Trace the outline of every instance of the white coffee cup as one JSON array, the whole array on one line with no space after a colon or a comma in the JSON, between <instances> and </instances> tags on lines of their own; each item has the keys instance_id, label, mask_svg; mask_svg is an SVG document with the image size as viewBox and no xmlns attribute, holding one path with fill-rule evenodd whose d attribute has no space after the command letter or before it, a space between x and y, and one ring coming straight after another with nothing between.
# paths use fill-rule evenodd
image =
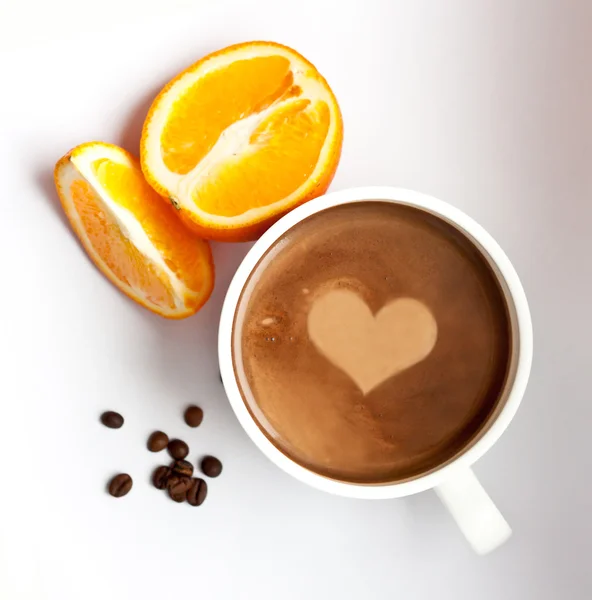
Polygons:
<instances>
[{"instance_id":1,"label":"white coffee cup","mask_svg":"<svg viewBox=\"0 0 592 600\"><path fill-rule=\"evenodd\" d=\"M256 242L239 267L228 289L221 316L219 331L219 360L223 383L231 405L243 428L264 454L284 471L303 482L321 490L348 497L368 499L382 499L403 497L433 488L449 510L472 547L480 554L485 554L503 543L511 535L511 529L478 481L470 467L494 445L514 417L525 391L531 367L533 347L532 323L525 293L515 270L506 255L494 239L476 222L461 211L433 197L410 190L388 187L362 187L330 193L298 207L276 223ZM509 374L496 409L480 432L452 459L426 473L393 483L369 484L357 484L332 479L314 472L293 461L272 444L253 419L243 400L235 377L232 356L232 332L235 313L242 290L249 276L266 251L291 228L311 215L337 205L365 201L384 201L416 207L442 219L464 234L480 251L490 264L505 296L510 315L511 331L511 356Z\"/></svg>"}]
</instances>

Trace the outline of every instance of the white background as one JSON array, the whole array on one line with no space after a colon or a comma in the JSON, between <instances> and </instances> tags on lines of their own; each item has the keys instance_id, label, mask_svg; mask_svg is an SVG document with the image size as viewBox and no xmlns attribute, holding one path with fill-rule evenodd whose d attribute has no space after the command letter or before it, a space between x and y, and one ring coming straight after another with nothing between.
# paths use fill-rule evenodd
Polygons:
<instances>
[{"instance_id":1,"label":"white background","mask_svg":"<svg viewBox=\"0 0 592 600\"><path fill-rule=\"evenodd\" d=\"M1 344L0 599L112 600L176 598L225 599L425 599L584 600L592 597L592 463L591 438L592 176L592 2L560 0L258 1L152 2L60 0L42 2L3 0L0 9L0 158ZM535 330L535 359L530 386L518 415L503 438L475 467L478 475L515 530L510 542L487 558L474 556L433 492L402 500L367 502L331 497L288 478L263 457L240 429L219 385L215 347L217 321L225 289L247 245L214 245L218 277L214 298L194 319L169 323L131 304L94 269L73 238L58 207L51 176L54 162L74 144L96 139L119 143L136 152L140 126L152 97L171 76L212 49L248 39L270 39L292 45L319 67L340 100L345 122L344 154L332 189L358 185L389 184L418 189L453 203L478 220L497 238L515 264L530 300ZM149 485L149 474L161 457L146 452L145 439L155 427L187 439L194 459L209 451L225 462L224 475L211 483L208 501L200 508L176 504ZM117 501L105 493L105 482L120 469L132 474L136 482L130 495ZM206 410L202 428L190 431L182 422L182 408L195 401ZM97 422L102 409L120 410L127 419L123 429L111 432Z\"/></svg>"}]
</instances>

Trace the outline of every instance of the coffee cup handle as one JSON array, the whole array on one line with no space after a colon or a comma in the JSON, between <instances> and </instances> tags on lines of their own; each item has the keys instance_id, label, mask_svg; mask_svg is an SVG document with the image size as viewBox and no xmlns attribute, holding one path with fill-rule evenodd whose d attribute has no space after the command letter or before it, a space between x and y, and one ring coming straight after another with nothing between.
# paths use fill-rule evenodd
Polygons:
<instances>
[{"instance_id":1,"label":"coffee cup handle","mask_svg":"<svg viewBox=\"0 0 592 600\"><path fill-rule=\"evenodd\" d=\"M510 536L512 530L470 468L461 468L452 473L444 482L435 488L437 495L448 509L467 540L477 554L483 555L490 552L505 542Z\"/></svg>"}]
</instances>

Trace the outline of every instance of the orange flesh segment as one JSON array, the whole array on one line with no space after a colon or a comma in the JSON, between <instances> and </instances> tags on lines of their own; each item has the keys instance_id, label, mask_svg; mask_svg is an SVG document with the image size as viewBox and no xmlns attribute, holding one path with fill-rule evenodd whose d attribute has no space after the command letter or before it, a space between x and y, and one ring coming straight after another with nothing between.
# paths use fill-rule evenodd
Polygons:
<instances>
[{"instance_id":1,"label":"orange flesh segment","mask_svg":"<svg viewBox=\"0 0 592 600\"><path fill-rule=\"evenodd\" d=\"M172 290L159 274L157 266L147 260L129 241L123 234L114 219L110 217L100 198L86 180L74 180L70 186L70 190L74 205L89 241L93 248L117 279L135 290L142 290L143 295L155 305L173 309L175 305Z\"/></svg>"},{"instance_id":2,"label":"orange flesh segment","mask_svg":"<svg viewBox=\"0 0 592 600\"><path fill-rule=\"evenodd\" d=\"M208 174L193 193L193 199L202 211L219 216L230 217L241 215L248 209L264 207L275 203L280 199L288 197L309 179L317 164L330 124L330 109L324 101L311 102L305 99L297 99L281 106L259 125L250 138L251 149L235 158L231 157Z\"/></svg>"},{"instance_id":3,"label":"orange flesh segment","mask_svg":"<svg viewBox=\"0 0 592 600\"><path fill-rule=\"evenodd\" d=\"M201 246L206 244L200 240L196 240L195 236L189 232L175 213L175 209L164 201L145 180L139 168L134 169L106 158L93 161L92 168L97 178L111 199L134 215L152 243L173 273L191 290L198 291L204 289L204 282L208 275L209 266L204 259Z\"/></svg>"},{"instance_id":4,"label":"orange flesh segment","mask_svg":"<svg viewBox=\"0 0 592 600\"><path fill-rule=\"evenodd\" d=\"M223 131L234 123L266 108L286 94L292 86L293 78L290 68L290 61L285 57L274 55L236 61L201 78L179 97L172 106L169 118L161 135L162 160L169 170L178 174L188 174L212 148Z\"/></svg>"}]
</instances>

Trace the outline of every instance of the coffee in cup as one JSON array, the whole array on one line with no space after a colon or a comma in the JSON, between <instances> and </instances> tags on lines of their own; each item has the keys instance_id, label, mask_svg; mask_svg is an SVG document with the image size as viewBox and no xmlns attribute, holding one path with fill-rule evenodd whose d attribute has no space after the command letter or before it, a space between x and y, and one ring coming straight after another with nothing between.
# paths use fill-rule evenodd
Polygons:
<instances>
[{"instance_id":1,"label":"coffee in cup","mask_svg":"<svg viewBox=\"0 0 592 600\"><path fill-rule=\"evenodd\" d=\"M420 208L392 202L366 201L331 206L295 224L270 246L249 275L236 307L232 332L233 371L244 403L262 432L284 455L307 469L334 480L362 484L396 483L417 477L449 463L478 436L496 410L510 369L512 340L509 311L495 272L479 248L453 224Z\"/></svg>"}]
</instances>

